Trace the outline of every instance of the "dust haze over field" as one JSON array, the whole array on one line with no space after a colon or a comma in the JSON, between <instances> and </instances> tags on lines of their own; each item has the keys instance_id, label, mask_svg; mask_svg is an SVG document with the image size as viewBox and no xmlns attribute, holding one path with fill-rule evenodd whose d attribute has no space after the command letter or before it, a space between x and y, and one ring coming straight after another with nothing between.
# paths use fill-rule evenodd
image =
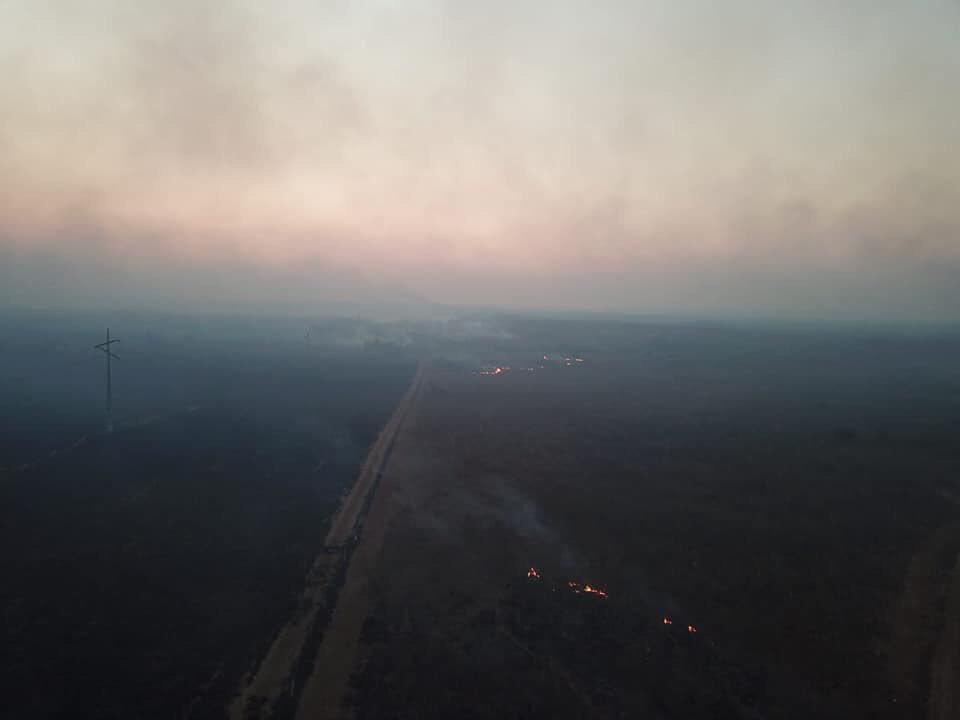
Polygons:
<instances>
[{"instance_id":1,"label":"dust haze over field","mask_svg":"<svg viewBox=\"0 0 960 720\"><path fill-rule=\"evenodd\" d=\"M498 2L330 3L289 2L271 6L237 0L152 4L106 0L30 2L11 0L0 6L0 115L0 300L22 306L108 306L201 311L320 312L332 302L480 304L484 306L953 321L960 299L958 83L960 8L948 0L819 4L797 2L669 3Z\"/></svg>"}]
</instances>

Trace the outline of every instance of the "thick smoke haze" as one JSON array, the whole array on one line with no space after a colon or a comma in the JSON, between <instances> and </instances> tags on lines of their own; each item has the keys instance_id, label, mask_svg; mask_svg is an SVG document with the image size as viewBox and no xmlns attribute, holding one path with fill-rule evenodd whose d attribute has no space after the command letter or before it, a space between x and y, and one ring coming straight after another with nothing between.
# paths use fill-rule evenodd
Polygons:
<instances>
[{"instance_id":1,"label":"thick smoke haze","mask_svg":"<svg viewBox=\"0 0 960 720\"><path fill-rule=\"evenodd\" d=\"M942 321L960 320L960 4L952 0L819 2L742 0L714 2L310 2L70 0L2 0L0 12L0 303L26 305L316 312L338 301L388 305L440 303L539 308Z\"/></svg>"}]
</instances>

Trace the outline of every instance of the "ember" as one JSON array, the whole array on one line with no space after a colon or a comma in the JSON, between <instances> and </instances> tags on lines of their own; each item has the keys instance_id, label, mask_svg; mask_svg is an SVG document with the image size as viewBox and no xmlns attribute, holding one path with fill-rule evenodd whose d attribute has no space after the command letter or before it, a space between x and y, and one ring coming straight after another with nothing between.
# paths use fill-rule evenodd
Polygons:
<instances>
[{"instance_id":1,"label":"ember","mask_svg":"<svg viewBox=\"0 0 960 720\"><path fill-rule=\"evenodd\" d=\"M668 617L664 617L663 620L663 624L668 626L673 624L673 621Z\"/></svg>"},{"instance_id":2,"label":"ember","mask_svg":"<svg viewBox=\"0 0 960 720\"><path fill-rule=\"evenodd\" d=\"M601 589L592 587L591 585L584 585L583 591L587 593L594 594L601 598L607 598L607 593Z\"/></svg>"},{"instance_id":3,"label":"ember","mask_svg":"<svg viewBox=\"0 0 960 720\"><path fill-rule=\"evenodd\" d=\"M697 633L697 628L692 625L688 625L687 627L688 633L694 634Z\"/></svg>"},{"instance_id":4,"label":"ember","mask_svg":"<svg viewBox=\"0 0 960 720\"><path fill-rule=\"evenodd\" d=\"M603 599L607 598L608 594L602 589L586 584L581 586L580 584L574 581L568 581L568 587L576 593L581 593L581 592L593 595Z\"/></svg>"},{"instance_id":5,"label":"ember","mask_svg":"<svg viewBox=\"0 0 960 720\"><path fill-rule=\"evenodd\" d=\"M603 599L608 598L608 593L604 590L598 587L588 584L581 584L575 581L571 580L566 583L568 588L577 594L584 593ZM543 578L540 571L531 566L527 571L527 579L539 580ZM553 590L557 591L557 586L553 585Z\"/></svg>"}]
</instances>

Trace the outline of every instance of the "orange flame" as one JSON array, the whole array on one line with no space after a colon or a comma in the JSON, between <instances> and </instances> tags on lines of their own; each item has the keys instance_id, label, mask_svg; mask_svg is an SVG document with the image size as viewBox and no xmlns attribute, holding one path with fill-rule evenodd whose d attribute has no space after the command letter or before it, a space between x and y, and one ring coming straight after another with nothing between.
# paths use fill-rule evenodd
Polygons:
<instances>
[{"instance_id":1,"label":"orange flame","mask_svg":"<svg viewBox=\"0 0 960 720\"><path fill-rule=\"evenodd\" d=\"M584 593L589 594L602 599L608 598L608 593L601 588L588 584L581 584L570 579L567 583L568 588L577 594ZM532 566L527 569L527 578L537 580L542 579L541 572Z\"/></svg>"},{"instance_id":2,"label":"orange flame","mask_svg":"<svg viewBox=\"0 0 960 720\"><path fill-rule=\"evenodd\" d=\"M663 620L663 624L667 626L672 625L673 621L668 617L664 617Z\"/></svg>"},{"instance_id":3,"label":"orange flame","mask_svg":"<svg viewBox=\"0 0 960 720\"><path fill-rule=\"evenodd\" d=\"M568 581L567 586L577 594L583 592L604 599L608 597L608 593L601 589L588 584L581 585L574 581Z\"/></svg>"},{"instance_id":4,"label":"orange flame","mask_svg":"<svg viewBox=\"0 0 960 720\"><path fill-rule=\"evenodd\" d=\"M592 586L588 584L583 587L583 591L587 593L593 594L601 598L607 598L607 593L603 590L599 588L592 587Z\"/></svg>"},{"instance_id":5,"label":"orange flame","mask_svg":"<svg viewBox=\"0 0 960 720\"><path fill-rule=\"evenodd\" d=\"M696 627L692 625L688 625L687 627L688 633L694 634L698 632Z\"/></svg>"}]
</instances>

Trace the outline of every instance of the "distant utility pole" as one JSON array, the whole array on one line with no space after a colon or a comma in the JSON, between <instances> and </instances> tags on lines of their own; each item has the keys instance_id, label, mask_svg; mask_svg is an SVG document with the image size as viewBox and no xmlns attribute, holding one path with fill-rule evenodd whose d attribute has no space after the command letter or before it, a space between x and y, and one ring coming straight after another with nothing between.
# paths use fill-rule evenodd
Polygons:
<instances>
[{"instance_id":1,"label":"distant utility pole","mask_svg":"<svg viewBox=\"0 0 960 720\"><path fill-rule=\"evenodd\" d=\"M102 351L106 356L106 432L111 434L113 430L112 411L112 391L111 368L111 358L120 359L111 351L111 344L119 342L119 340L110 338L109 327L106 332L106 341L94 346L94 348Z\"/></svg>"}]
</instances>

